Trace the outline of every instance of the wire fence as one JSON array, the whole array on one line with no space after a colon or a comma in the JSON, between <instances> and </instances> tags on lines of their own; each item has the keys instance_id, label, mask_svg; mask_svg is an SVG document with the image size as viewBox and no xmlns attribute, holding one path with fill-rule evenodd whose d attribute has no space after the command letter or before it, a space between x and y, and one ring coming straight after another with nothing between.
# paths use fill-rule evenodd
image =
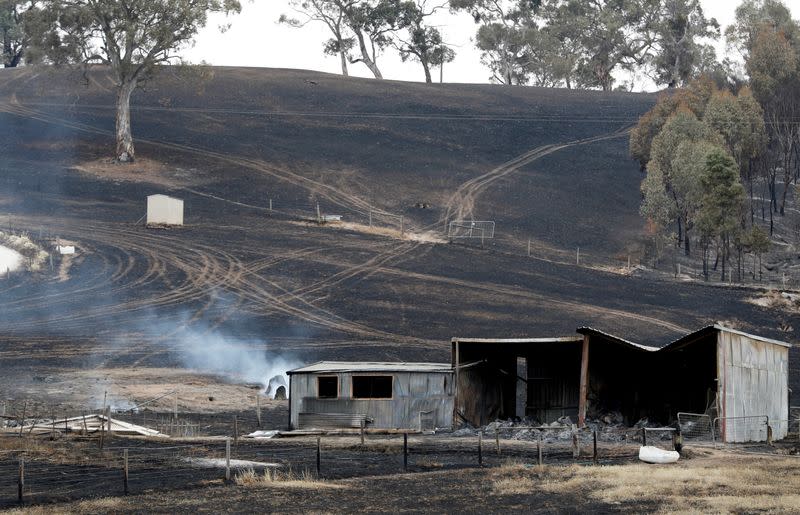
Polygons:
<instances>
[{"instance_id":1,"label":"wire fence","mask_svg":"<svg viewBox=\"0 0 800 515\"><path fill-rule=\"evenodd\" d=\"M270 480L266 471L279 471L285 477L304 475L334 480L354 477L502 465L510 461L544 465L551 464L625 463L635 460L643 443L668 450L674 447L674 428L644 428L604 430L566 426L531 428L498 428L493 431L478 431L460 436L454 433L432 435L403 433L384 435L365 433L346 436L310 436L278 439L208 438L193 441L115 437L100 449L97 436L75 436L51 438L50 434L23 436L13 433L0 438L0 508L26 503L58 502L89 497L112 496L237 481L246 474L263 481Z\"/></svg>"},{"instance_id":2,"label":"wire fence","mask_svg":"<svg viewBox=\"0 0 800 515\"><path fill-rule=\"evenodd\" d=\"M19 426L23 431L7 427L0 437L0 509L24 503L58 502L91 497L120 495L239 481L276 481L285 478L310 476L330 480L407 472L499 466L511 462L535 465L594 464L615 464L636 462L643 444L670 451L693 445L728 445L744 437L762 440L752 445L766 445L774 428L790 427L800 413L800 408L792 408L792 421L771 421L766 417L711 418L707 414L679 413L676 427L626 427L588 423L583 429L572 425L521 426L498 421L481 429L463 428L452 432L379 434L357 429L333 436L322 431L289 438L246 438L257 417L248 418L245 414L224 417L226 422L215 425L193 419L190 413L174 418L174 413L146 414L151 426L176 437L133 437L110 433L72 431L69 426L39 421L34 427L53 429L33 432L30 425ZM127 414L130 421L144 414ZM123 413L112 415L116 421Z\"/></svg>"}]
</instances>

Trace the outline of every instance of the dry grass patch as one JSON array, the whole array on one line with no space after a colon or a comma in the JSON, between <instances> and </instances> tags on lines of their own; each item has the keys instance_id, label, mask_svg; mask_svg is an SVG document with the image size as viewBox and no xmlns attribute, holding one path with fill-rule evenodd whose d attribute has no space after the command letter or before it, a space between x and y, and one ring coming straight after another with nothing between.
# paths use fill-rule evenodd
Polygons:
<instances>
[{"instance_id":1,"label":"dry grass patch","mask_svg":"<svg viewBox=\"0 0 800 515\"><path fill-rule=\"evenodd\" d=\"M41 506L23 507L13 509L3 512L9 515L52 515L53 513L70 514L101 513L105 513L117 511L127 506L123 498L116 497L108 497L81 501L65 505L61 505L55 510L50 506L45 505Z\"/></svg>"},{"instance_id":2,"label":"dry grass patch","mask_svg":"<svg viewBox=\"0 0 800 515\"><path fill-rule=\"evenodd\" d=\"M585 466L546 466L541 469L513 464L500 467L491 472L492 492L497 495L521 495L540 492L569 497L575 496L610 505L638 505L642 503L652 503L667 512L708 513L725 513L741 511L757 511L797 513L800 509L800 460L781 458L732 458L716 455L699 463L688 462L664 466L639 464L591 467Z\"/></svg>"},{"instance_id":3,"label":"dry grass patch","mask_svg":"<svg viewBox=\"0 0 800 515\"><path fill-rule=\"evenodd\" d=\"M145 182L171 188L187 185L196 184L198 178L196 173L184 170L152 159L137 157L133 163L120 163L108 158L102 158L84 162L71 168L76 171L99 179L128 182Z\"/></svg>"},{"instance_id":4,"label":"dry grass patch","mask_svg":"<svg viewBox=\"0 0 800 515\"><path fill-rule=\"evenodd\" d=\"M285 472L277 470L267 469L261 474L250 468L240 472L235 476L234 481L237 485L250 487L255 486L268 486L294 488L313 490L328 489L339 489L346 488L342 485L329 482L315 477L311 472L306 469L298 474L291 470Z\"/></svg>"}]
</instances>

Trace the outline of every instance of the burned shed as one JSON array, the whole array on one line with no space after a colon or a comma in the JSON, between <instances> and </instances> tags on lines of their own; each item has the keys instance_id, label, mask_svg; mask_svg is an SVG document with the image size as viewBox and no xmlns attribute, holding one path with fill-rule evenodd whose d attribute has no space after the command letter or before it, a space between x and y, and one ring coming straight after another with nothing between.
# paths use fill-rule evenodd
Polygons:
<instances>
[{"instance_id":1,"label":"burned shed","mask_svg":"<svg viewBox=\"0 0 800 515\"><path fill-rule=\"evenodd\" d=\"M453 369L446 363L337 362L319 362L305 367L289 371L290 429L326 428L360 428L362 423L368 428L429 430L443 427L450 428L453 424Z\"/></svg>"},{"instance_id":2,"label":"burned shed","mask_svg":"<svg viewBox=\"0 0 800 515\"><path fill-rule=\"evenodd\" d=\"M479 426L494 419L527 416L548 423L566 415L579 424L608 412L621 412L626 424L631 425L644 418L665 424L675 421L679 412L703 415L724 442L765 441L769 424L775 439L783 438L788 430L788 344L738 331L718 325L713 325L685 336L661 348L642 345L590 328L579 328L579 337L517 340L452 339L453 361L457 385L455 404L456 418Z\"/></svg>"},{"instance_id":3,"label":"burned shed","mask_svg":"<svg viewBox=\"0 0 800 515\"><path fill-rule=\"evenodd\" d=\"M458 386L456 394L456 421L481 426L496 419L508 419L530 417L546 422L552 422L563 416L578 417L578 376L574 364L580 362L583 337L577 336L558 338L485 339L481 338L453 338L452 344L455 379Z\"/></svg>"}]
</instances>

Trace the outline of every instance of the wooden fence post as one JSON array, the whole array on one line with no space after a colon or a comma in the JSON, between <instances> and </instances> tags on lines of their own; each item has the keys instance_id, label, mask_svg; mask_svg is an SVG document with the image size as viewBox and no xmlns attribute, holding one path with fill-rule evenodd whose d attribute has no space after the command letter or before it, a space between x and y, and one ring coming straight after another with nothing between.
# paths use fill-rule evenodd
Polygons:
<instances>
[{"instance_id":1,"label":"wooden fence post","mask_svg":"<svg viewBox=\"0 0 800 515\"><path fill-rule=\"evenodd\" d=\"M226 438L226 459L225 478L225 482L229 482L231 478L230 468L231 450L231 443L230 438Z\"/></svg>"},{"instance_id":2,"label":"wooden fence post","mask_svg":"<svg viewBox=\"0 0 800 515\"><path fill-rule=\"evenodd\" d=\"M317 440L316 455L316 467L317 477L320 477L321 473L321 437L318 436Z\"/></svg>"},{"instance_id":3,"label":"wooden fence post","mask_svg":"<svg viewBox=\"0 0 800 515\"><path fill-rule=\"evenodd\" d=\"M577 432L573 432L572 435L572 443L573 457L574 459L578 459L580 455L580 450L578 440L578 436Z\"/></svg>"},{"instance_id":4,"label":"wooden fence post","mask_svg":"<svg viewBox=\"0 0 800 515\"><path fill-rule=\"evenodd\" d=\"M543 464L543 457L542 444L542 442L543 444L541 432L538 436L537 448L538 458L538 465L541 467Z\"/></svg>"},{"instance_id":5,"label":"wooden fence post","mask_svg":"<svg viewBox=\"0 0 800 515\"><path fill-rule=\"evenodd\" d=\"M127 448L123 450L123 468L124 490L124 495L128 496L129 492L129 473L128 454L128 450Z\"/></svg>"},{"instance_id":6,"label":"wooden fence post","mask_svg":"<svg viewBox=\"0 0 800 515\"><path fill-rule=\"evenodd\" d=\"M404 438L404 446L403 450L404 458L404 471L406 471L407 473L408 467L408 434L407 432L403 434Z\"/></svg>"},{"instance_id":7,"label":"wooden fence post","mask_svg":"<svg viewBox=\"0 0 800 515\"><path fill-rule=\"evenodd\" d=\"M104 420L100 419L100 433L99 448L102 452L104 446L105 430L106 425Z\"/></svg>"},{"instance_id":8,"label":"wooden fence post","mask_svg":"<svg viewBox=\"0 0 800 515\"><path fill-rule=\"evenodd\" d=\"M643 446L647 446L647 441L646 428L644 427L641 428L642 438L642 444Z\"/></svg>"},{"instance_id":9,"label":"wooden fence post","mask_svg":"<svg viewBox=\"0 0 800 515\"><path fill-rule=\"evenodd\" d=\"M478 434L478 463L481 468L483 464L482 449L482 442L483 432L481 429Z\"/></svg>"},{"instance_id":10,"label":"wooden fence post","mask_svg":"<svg viewBox=\"0 0 800 515\"><path fill-rule=\"evenodd\" d=\"M24 459L20 457L19 461L18 484L18 500L20 504L24 503L23 490L24 492Z\"/></svg>"},{"instance_id":11,"label":"wooden fence post","mask_svg":"<svg viewBox=\"0 0 800 515\"><path fill-rule=\"evenodd\" d=\"M593 463L596 465L598 462L597 438L597 431L593 429Z\"/></svg>"},{"instance_id":12,"label":"wooden fence post","mask_svg":"<svg viewBox=\"0 0 800 515\"><path fill-rule=\"evenodd\" d=\"M25 422L26 413L27 407L27 400L24 401L24 402L21 421L20 426L20 431L19 436L22 437L23 433L23 429Z\"/></svg>"},{"instance_id":13,"label":"wooden fence post","mask_svg":"<svg viewBox=\"0 0 800 515\"><path fill-rule=\"evenodd\" d=\"M113 435L112 431L111 412L111 408L109 405L106 409L106 416L108 428L107 429L107 436L109 443Z\"/></svg>"}]
</instances>

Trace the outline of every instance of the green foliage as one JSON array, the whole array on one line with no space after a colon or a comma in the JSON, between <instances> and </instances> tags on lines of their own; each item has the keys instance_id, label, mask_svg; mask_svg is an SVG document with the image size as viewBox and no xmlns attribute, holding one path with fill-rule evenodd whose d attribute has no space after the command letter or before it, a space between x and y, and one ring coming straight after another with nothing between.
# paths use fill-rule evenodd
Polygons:
<instances>
[{"instance_id":1,"label":"green foliage","mask_svg":"<svg viewBox=\"0 0 800 515\"><path fill-rule=\"evenodd\" d=\"M323 50L326 55L337 55L341 57L343 74L348 75L347 63L351 52L355 45L355 37L348 31L346 23L346 11L355 4L355 0L289 0L288 6L294 11L295 15L282 14L277 22L297 28L302 28L312 22L324 24L334 37L325 42Z\"/></svg>"},{"instance_id":2,"label":"green foliage","mask_svg":"<svg viewBox=\"0 0 800 515\"><path fill-rule=\"evenodd\" d=\"M27 58L27 53L30 42L29 34L33 28L40 24L42 14L37 2L33 1L5 0L0 0L0 41L2 41L2 59L5 67L15 67L23 63L23 61L34 62L32 56Z\"/></svg>"},{"instance_id":3,"label":"green foliage","mask_svg":"<svg viewBox=\"0 0 800 515\"><path fill-rule=\"evenodd\" d=\"M715 150L707 157L701 182L702 188L702 201L698 223L698 227L703 236L711 238L718 237L725 241L730 241L730 237L736 233L741 227L741 218L745 197L745 191L739 180L738 166L730 155L721 150Z\"/></svg>"},{"instance_id":4,"label":"green foliage","mask_svg":"<svg viewBox=\"0 0 800 515\"><path fill-rule=\"evenodd\" d=\"M719 149L719 137L686 108L682 108L669 118L653 141L651 157L647 170L647 178L654 174L663 181L663 189L669 200L668 223L660 225L665 231L670 223L679 222L683 230L681 237L689 238L689 233L694 227L702 195L701 179L707 157ZM645 195L643 203L650 202Z\"/></svg>"},{"instance_id":5,"label":"green foliage","mask_svg":"<svg viewBox=\"0 0 800 515\"><path fill-rule=\"evenodd\" d=\"M656 83L674 86L686 85L692 79L713 67L716 62L716 56L713 46L703 42L718 39L720 35L719 25L715 19L706 18L699 0L666 0L658 3L661 10L653 29L658 45L651 63L654 69L654 79Z\"/></svg>"},{"instance_id":6,"label":"green foliage","mask_svg":"<svg viewBox=\"0 0 800 515\"><path fill-rule=\"evenodd\" d=\"M239 12L241 7L238 0L61 0L45 0L42 5L54 18L53 23L42 34L36 34L39 47L52 63L104 64L110 66L120 82L146 79L156 66L176 61L178 51L190 43L201 27L205 26L209 12Z\"/></svg>"},{"instance_id":7,"label":"green foliage","mask_svg":"<svg viewBox=\"0 0 800 515\"><path fill-rule=\"evenodd\" d=\"M708 126L721 136L726 149L734 158L742 172L746 169L750 160L756 158L766 147L766 132L763 111L748 89L743 89L737 97L725 91L715 92L710 99L705 112L704 121Z\"/></svg>"},{"instance_id":8,"label":"green foliage","mask_svg":"<svg viewBox=\"0 0 800 515\"><path fill-rule=\"evenodd\" d=\"M728 27L725 32L726 40L729 46L737 48L743 57L747 58L755 45L758 34L766 30L792 37L797 31L797 24L792 20L791 13L781 0L744 0L736 9L734 24Z\"/></svg>"},{"instance_id":9,"label":"green foliage","mask_svg":"<svg viewBox=\"0 0 800 515\"><path fill-rule=\"evenodd\" d=\"M411 59L422 64L425 74L426 82L432 82L430 68L434 65L441 66L445 63L452 62L455 58L455 52L445 44L438 28L425 25L425 18L436 10L425 12L425 0L419 0L415 2L406 2L404 15L406 19L403 30L395 32L396 40L395 44L403 61Z\"/></svg>"},{"instance_id":10,"label":"green foliage","mask_svg":"<svg viewBox=\"0 0 800 515\"><path fill-rule=\"evenodd\" d=\"M667 228L672 219L671 213L672 209L671 202L666 191L664 176L660 169L654 169L646 175L641 185L641 189L643 200L640 208L640 212L648 221L654 232L662 233Z\"/></svg>"},{"instance_id":11,"label":"green foliage","mask_svg":"<svg viewBox=\"0 0 800 515\"><path fill-rule=\"evenodd\" d=\"M755 226L741 235L741 244L754 254L759 256L768 252L771 246L771 241L768 232L758 226Z\"/></svg>"},{"instance_id":12,"label":"green foliage","mask_svg":"<svg viewBox=\"0 0 800 515\"><path fill-rule=\"evenodd\" d=\"M582 55L578 63L576 72L578 85L585 88L599 88L605 91L610 91L614 84L614 71L618 69L630 70L644 63L655 42L650 29L656 22L656 14L646 7L651 3L646 0L604 0L588 2L571 1L565 2L562 11L566 22L571 24L579 34L582 50Z\"/></svg>"},{"instance_id":13,"label":"green foliage","mask_svg":"<svg viewBox=\"0 0 800 515\"><path fill-rule=\"evenodd\" d=\"M529 71L526 65L531 61L530 50L532 41L530 31L535 30L537 24L536 17L540 3L526 0L451 0L450 5L451 9L469 12L479 26L475 40L476 47L481 51L481 62L491 70L493 81L507 85L528 83Z\"/></svg>"},{"instance_id":14,"label":"green foliage","mask_svg":"<svg viewBox=\"0 0 800 515\"><path fill-rule=\"evenodd\" d=\"M702 118L705 112L706 107L715 89L714 83L707 78L703 77L691 82L688 87L669 94L662 94L654 107L639 119L636 127L632 130L630 138L630 155L639 162L644 171L651 157L651 148L653 139L657 136L669 118L680 108L688 110L698 118Z\"/></svg>"},{"instance_id":15,"label":"green foliage","mask_svg":"<svg viewBox=\"0 0 800 515\"><path fill-rule=\"evenodd\" d=\"M43 17L50 23L41 23L29 35L33 45L44 60L57 64L104 65L109 67L115 79L117 90L116 137L117 142L116 157L121 163L134 161L134 149L130 121L130 99L134 90L151 77L158 65L179 62L177 52L191 43L198 30L206 24L209 12L238 13L241 7L237 0L45 0L41 2Z\"/></svg>"}]
</instances>

